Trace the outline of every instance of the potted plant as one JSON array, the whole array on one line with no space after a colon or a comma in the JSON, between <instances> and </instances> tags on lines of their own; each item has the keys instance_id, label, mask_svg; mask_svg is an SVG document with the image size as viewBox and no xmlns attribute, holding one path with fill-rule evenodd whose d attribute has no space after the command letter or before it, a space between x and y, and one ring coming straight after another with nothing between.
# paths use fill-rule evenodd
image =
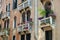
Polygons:
<instances>
[{"instance_id":1,"label":"potted plant","mask_svg":"<svg viewBox=\"0 0 60 40\"><path fill-rule=\"evenodd\" d=\"M55 20L56 16L52 10L49 10L49 16L52 16Z\"/></svg>"},{"instance_id":2,"label":"potted plant","mask_svg":"<svg viewBox=\"0 0 60 40\"><path fill-rule=\"evenodd\" d=\"M43 17L38 18L40 19L43 19L45 17L46 13L46 11L45 10L40 8L39 10L38 8L38 13Z\"/></svg>"}]
</instances>

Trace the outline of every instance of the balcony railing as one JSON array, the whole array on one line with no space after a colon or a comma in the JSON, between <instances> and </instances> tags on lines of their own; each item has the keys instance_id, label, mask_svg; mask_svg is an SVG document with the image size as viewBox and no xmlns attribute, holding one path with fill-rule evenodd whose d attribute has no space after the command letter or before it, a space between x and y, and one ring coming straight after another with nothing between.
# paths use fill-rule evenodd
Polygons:
<instances>
[{"instance_id":1,"label":"balcony railing","mask_svg":"<svg viewBox=\"0 0 60 40\"><path fill-rule=\"evenodd\" d=\"M5 12L7 13L2 14L2 19L7 18L9 19L10 17L10 12Z\"/></svg>"},{"instance_id":2,"label":"balcony railing","mask_svg":"<svg viewBox=\"0 0 60 40\"><path fill-rule=\"evenodd\" d=\"M26 24L19 25L17 29L18 32L26 31L30 31L31 28L30 23L26 23Z\"/></svg>"},{"instance_id":3,"label":"balcony railing","mask_svg":"<svg viewBox=\"0 0 60 40\"><path fill-rule=\"evenodd\" d=\"M41 24L40 23L41 27L45 27L55 25L55 19L52 18L54 17L49 16L51 17L44 18L40 20Z\"/></svg>"},{"instance_id":4,"label":"balcony railing","mask_svg":"<svg viewBox=\"0 0 60 40\"><path fill-rule=\"evenodd\" d=\"M22 3L17 5L18 10L21 10L27 7L30 7L31 9L31 1L26 0L26 1Z\"/></svg>"},{"instance_id":5,"label":"balcony railing","mask_svg":"<svg viewBox=\"0 0 60 40\"><path fill-rule=\"evenodd\" d=\"M4 32L0 32L0 36L5 34L4 33Z\"/></svg>"},{"instance_id":6,"label":"balcony railing","mask_svg":"<svg viewBox=\"0 0 60 40\"><path fill-rule=\"evenodd\" d=\"M10 31L10 30L5 28L2 30L1 28L0 35L1 36L8 36Z\"/></svg>"},{"instance_id":7,"label":"balcony railing","mask_svg":"<svg viewBox=\"0 0 60 40\"><path fill-rule=\"evenodd\" d=\"M10 29L8 28L9 29L5 29L7 28L3 29L4 35L8 36L9 35Z\"/></svg>"}]
</instances>

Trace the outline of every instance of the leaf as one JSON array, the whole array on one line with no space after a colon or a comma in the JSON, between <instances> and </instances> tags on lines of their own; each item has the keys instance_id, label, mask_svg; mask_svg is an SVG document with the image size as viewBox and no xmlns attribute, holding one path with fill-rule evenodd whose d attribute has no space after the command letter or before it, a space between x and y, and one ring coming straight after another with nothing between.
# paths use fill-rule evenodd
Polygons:
<instances>
[{"instance_id":1,"label":"leaf","mask_svg":"<svg viewBox=\"0 0 60 40\"><path fill-rule=\"evenodd\" d=\"M39 7L38 12L41 16L45 16L46 15L46 11L44 9L40 8Z\"/></svg>"}]
</instances>

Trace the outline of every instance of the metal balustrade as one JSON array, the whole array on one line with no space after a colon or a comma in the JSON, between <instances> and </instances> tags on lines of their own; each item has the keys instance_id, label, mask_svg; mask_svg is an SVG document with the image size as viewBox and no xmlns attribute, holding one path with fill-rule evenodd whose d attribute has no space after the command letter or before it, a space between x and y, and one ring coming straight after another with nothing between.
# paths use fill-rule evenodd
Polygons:
<instances>
[{"instance_id":1,"label":"metal balustrade","mask_svg":"<svg viewBox=\"0 0 60 40\"><path fill-rule=\"evenodd\" d=\"M55 19L52 18L54 17L49 16L51 17L44 18L40 20L40 25L41 27L45 27L50 26L55 24Z\"/></svg>"},{"instance_id":2,"label":"metal balustrade","mask_svg":"<svg viewBox=\"0 0 60 40\"><path fill-rule=\"evenodd\" d=\"M5 34L4 33L4 32L0 32L0 36Z\"/></svg>"},{"instance_id":3,"label":"metal balustrade","mask_svg":"<svg viewBox=\"0 0 60 40\"><path fill-rule=\"evenodd\" d=\"M2 14L2 19L7 18L9 19L10 17L10 12L4 12L6 13Z\"/></svg>"},{"instance_id":4,"label":"metal balustrade","mask_svg":"<svg viewBox=\"0 0 60 40\"><path fill-rule=\"evenodd\" d=\"M25 9L23 8L30 7L31 9L31 4L30 6L31 2L30 0L30 2L27 0L26 1L22 3L17 5L17 9L20 10Z\"/></svg>"},{"instance_id":5,"label":"metal balustrade","mask_svg":"<svg viewBox=\"0 0 60 40\"><path fill-rule=\"evenodd\" d=\"M17 28L18 33L19 32L26 31L30 31L31 28L30 23L26 23L26 24L19 25Z\"/></svg>"}]
</instances>

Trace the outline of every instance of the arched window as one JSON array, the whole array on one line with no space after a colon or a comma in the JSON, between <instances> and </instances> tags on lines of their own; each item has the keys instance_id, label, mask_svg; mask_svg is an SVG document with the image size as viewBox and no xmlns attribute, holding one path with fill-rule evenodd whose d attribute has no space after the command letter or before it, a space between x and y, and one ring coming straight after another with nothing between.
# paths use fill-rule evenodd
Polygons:
<instances>
[{"instance_id":1,"label":"arched window","mask_svg":"<svg viewBox=\"0 0 60 40\"><path fill-rule=\"evenodd\" d=\"M26 21L30 21L30 18L31 12L32 11L28 10L22 13L22 22L25 23Z\"/></svg>"},{"instance_id":2,"label":"arched window","mask_svg":"<svg viewBox=\"0 0 60 40\"><path fill-rule=\"evenodd\" d=\"M1 23L0 25L0 32L1 30Z\"/></svg>"},{"instance_id":3,"label":"arched window","mask_svg":"<svg viewBox=\"0 0 60 40\"><path fill-rule=\"evenodd\" d=\"M22 15L22 22L25 23L25 12L23 12Z\"/></svg>"},{"instance_id":4,"label":"arched window","mask_svg":"<svg viewBox=\"0 0 60 40\"><path fill-rule=\"evenodd\" d=\"M44 6L46 11L49 10L51 10L51 7L52 5L50 1L48 1L44 4L46 5Z\"/></svg>"},{"instance_id":5,"label":"arched window","mask_svg":"<svg viewBox=\"0 0 60 40\"><path fill-rule=\"evenodd\" d=\"M50 1L47 1L44 6L44 7L46 11L46 17L48 17L50 13L52 13L51 7L52 5Z\"/></svg>"},{"instance_id":6,"label":"arched window","mask_svg":"<svg viewBox=\"0 0 60 40\"><path fill-rule=\"evenodd\" d=\"M6 11L9 12L10 12L10 2L7 6L6 4Z\"/></svg>"},{"instance_id":7,"label":"arched window","mask_svg":"<svg viewBox=\"0 0 60 40\"><path fill-rule=\"evenodd\" d=\"M4 21L4 28L6 28L6 21Z\"/></svg>"},{"instance_id":8,"label":"arched window","mask_svg":"<svg viewBox=\"0 0 60 40\"><path fill-rule=\"evenodd\" d=\"M16 9L17 7L17 0L13 0L13 9Z\"/></svg>"},{"instance_id":9,"label":"arched window","mask_svg":"<svg viewBox=\"0 0 60 40\"><path fill-rule=\"evenodd\" d=\"M14 28L16 28L16 15L14 18Z\"/></svg>"},{"instance_id":10,"label":"arched window","mask_svg":"<svg viewBox=\"0 0 60 40\"><path fill-rule=\"evenodd\" d=\"M30 20L31 11L29 9L27 12L27 21L31 21Z\"/></svg>"},{"instance_id":11,"label":"arched window","mask_svg":"<svg viewBox=\"0 0 60 40\"><path fill-rule=\"evenodd\" d=\"M7 28L9 28L9 18L7 21Z\"/></svg>"},{"instance_id":12,"label":"arched window","mask_svg":"<svg viewBox=\"0 0 60 40\"><path fill-rule=\"evenodd\" d=\"M4 21L4 28L7 29L9 28L9 20L10 19Z\"/></svg>"}]
</instances>

